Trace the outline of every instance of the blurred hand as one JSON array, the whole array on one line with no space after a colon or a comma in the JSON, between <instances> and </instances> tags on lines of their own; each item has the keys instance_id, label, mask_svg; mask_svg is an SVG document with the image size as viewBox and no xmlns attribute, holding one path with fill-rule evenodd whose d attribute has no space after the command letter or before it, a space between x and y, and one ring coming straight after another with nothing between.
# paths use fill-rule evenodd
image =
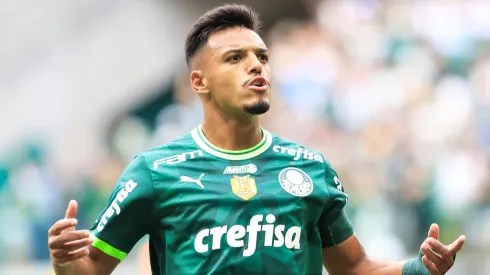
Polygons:
<instances>
[{"instance_id":1,"label":"blurred hand","mask_svg":"<svg viewBox=\"0 0 490 275\"><path fill-rule=\"evenodd\" d=\"M72 200L69 203L66 213L65 218L58 221L48 230L48 243L51 258L54 264L59 265L65 265L75 260L79 259L88 255L89 251L88 247L92 242L89 231L87 230L74 230L77 223L76 217L78 209L77 201Z\"/></svg>"},{"instance_id":2,"label":"blurred hand","mask_svg":"<svg viewBox=\"0 0 490 275\"><path fill-rule=\"evenodd\" d=\"M430 228L428 233L428 237L421 246L421 250L424 255L422 260L431 275L438 275L445 274L454 264L454 259L457 252L461 250L464 244L465 240L465 236L461 236L452 243L451 245L447 246L444 245L438 241L439 235L439 226L436 224L432 224Z\"/></svg>"}]
</instances>

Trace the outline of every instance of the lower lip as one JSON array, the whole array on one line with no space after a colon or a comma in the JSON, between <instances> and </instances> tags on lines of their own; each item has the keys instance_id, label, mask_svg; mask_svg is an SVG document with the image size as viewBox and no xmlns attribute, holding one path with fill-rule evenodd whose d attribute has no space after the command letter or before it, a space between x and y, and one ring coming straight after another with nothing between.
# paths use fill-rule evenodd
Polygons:
<instances>
[{"instance_id":1,"label":"lower lip","mask_svg":"<svg viewBox=\"0 0 490 275\"><path fill-rule=\"evenodd\" d=\"M249 86L248 87L248 88L254 90L259 91L263 91L267 90L268 86L267 85L261 86L255 86L251 85Z\"/></svg>"}]
</instances>

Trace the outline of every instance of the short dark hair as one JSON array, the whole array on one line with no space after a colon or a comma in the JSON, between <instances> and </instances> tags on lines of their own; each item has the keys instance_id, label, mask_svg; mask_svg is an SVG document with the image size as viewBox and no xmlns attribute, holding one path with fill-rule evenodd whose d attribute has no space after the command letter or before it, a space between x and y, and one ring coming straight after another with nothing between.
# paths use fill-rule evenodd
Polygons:
<instances>
[{"instance_id":1,"label":"short dark hair","mask_svg":"<svg viewBox=\"0 0 490 275\"><path fill-rule=\"evenodd\" d=\"M232 4L227 4L210 10L200 17L192 26L187 36L185 43L185 56L187 65L190 69L192 60L195 56L205 45L208 42L209 36L218 31L234 27L244 27L258 33L262 24L258 13L249 7L244 5Z\"/></svg>"}]
</instances>

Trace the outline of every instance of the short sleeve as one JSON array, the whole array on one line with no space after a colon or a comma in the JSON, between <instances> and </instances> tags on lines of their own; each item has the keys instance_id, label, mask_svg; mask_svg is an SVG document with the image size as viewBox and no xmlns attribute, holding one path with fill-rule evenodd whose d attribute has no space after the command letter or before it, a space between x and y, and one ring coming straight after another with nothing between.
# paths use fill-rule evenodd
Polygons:
<instances>
[{"instance_id":1,"label":"short sleeve","mask_svg":"<svg viewBox=\"0 0 490 275\"><path fill-rule=\"evenodd\" d=\"M143 155L138 155L127 167L120 177L111 195L106 207L90 229L95 239L92 245L107 254L121 261L123 260L137 242L145 235L149 233L153 220L153 190L151 174Z\"/></svg>"},{"instance_id":2,"label":"short sleeve","mask_svg":"<svg viewBox=\"0 0 490 275\"><path fill-rule=\"evenodd\" d=\"M327 185L328 197L327 203L325 205L321 216L318 222L318 228L319 228L322 241L322 248L338 245L353 235L354 231L353 227L350 221L347 217L344 208L347 202L348 196L344 191L344 189L335 171L327 164L325 171L325 181Z\"/></svg>"}]
</instances>

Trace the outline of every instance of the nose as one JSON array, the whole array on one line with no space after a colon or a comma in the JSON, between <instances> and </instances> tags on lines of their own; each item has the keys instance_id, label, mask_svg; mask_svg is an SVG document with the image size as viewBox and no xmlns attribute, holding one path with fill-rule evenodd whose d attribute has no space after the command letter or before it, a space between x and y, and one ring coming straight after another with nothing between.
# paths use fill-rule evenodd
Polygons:
<instances>
[{"instance_id":1,"label":"nose","mask_svg":"<svg viewBox=\"0 0 490 275\"><path fill-rule=\"evenodd\" d=\"M254 55L250 58L251 62L250 66L248 72L248 73L254 75L261 75L263 69L263 65L258 58Z\"/></svg>"}]
</instances>

